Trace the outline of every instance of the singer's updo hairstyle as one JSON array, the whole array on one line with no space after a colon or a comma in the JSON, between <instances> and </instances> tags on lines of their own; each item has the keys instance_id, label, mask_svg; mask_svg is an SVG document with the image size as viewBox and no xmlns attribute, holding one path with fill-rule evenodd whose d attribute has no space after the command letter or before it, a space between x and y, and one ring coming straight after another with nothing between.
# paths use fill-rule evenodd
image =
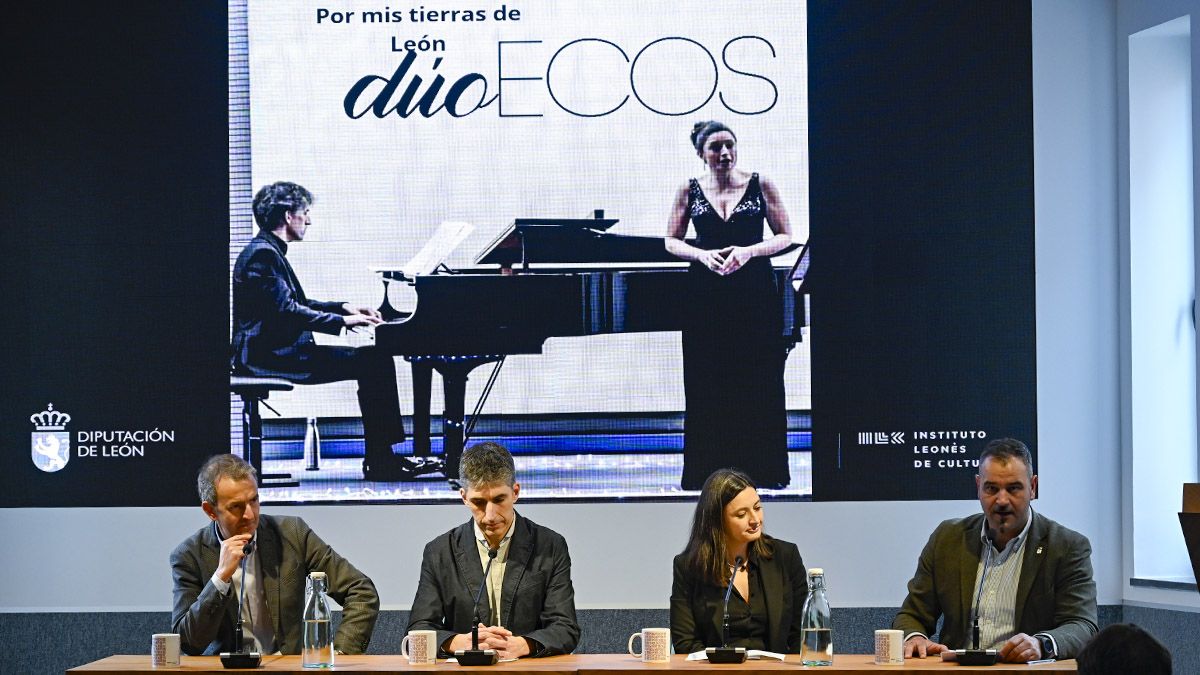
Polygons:
<instances>
[{"instance_id":1,"label":"singer's updo hairstyle","mask_svg":"<svg viewBox=\"0 0 1200 675\"><path fill-rule=\"evenodd\" d=\"M257 481L255 468L240 457L229 453L221 453L213 456L200 468L197 479L197 487L200 500L216 507L217 499L216 487L222 478L229 478L234 481L251 480Z\"/></svg>"},{"instance_id":2,"label":"singer's updo hairstyle","mask_svg":"<svg viewBox=\"0 0 1200 675\"><path fill-rule=\"evenodd\" d=\"M757 490L757 486L748 475L736 469L728 468L714 471L703 484L693 517L690 538L683 552L685 566L694 578L703 579L715 585L723 587L729 582L730 572L727 556L728 550L724 526L724 509L735 497L748 487ZM772 559L774 547L771 538L764 533L760 538L750 543L748 552L750 556L759 560Z\"/></svg>"},{"instance_id":3,"label":"singer's updo hairstyle","mask_svg":"<svg viewBox=\"0 0 1200 675\"><path fill-rule=\"evenodd\" d=\"M710 120L705 121L700 121L695 123L690 134L690 139L695 149L698 154L702 153L704 145L708 137L715 133L724 131L729 133L734 138L735 144L737 139L736 134L727 126L721 122Z\"/></svg>"},{"instance_id":4,"label":"singer's updo hairstyle","mask_svg":"<svg viewBox=\"0 0 1200 675\"><path fill-rule=\"evenodd\" d=\"M464 488L481 487L486 485L503 484L512 487L515 483L515 466L511 454L499 443L488 441L471 446L463 453L460 463L459 478Z\"/></svg>"}]
</instances>

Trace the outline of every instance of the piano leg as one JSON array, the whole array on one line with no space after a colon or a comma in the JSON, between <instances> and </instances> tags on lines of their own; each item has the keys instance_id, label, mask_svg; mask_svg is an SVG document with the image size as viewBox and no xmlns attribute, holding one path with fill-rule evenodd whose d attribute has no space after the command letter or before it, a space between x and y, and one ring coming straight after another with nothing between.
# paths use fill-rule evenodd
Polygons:
<instances>
[{"instance_id":1,"label":"piano leg","mask_svg":"<svg viewBox=\"0 0 1200 675\"><path fill-rule=\"evenodd\" d=\"M413 384L414 410L413 417L413 455L426 457L432 455L430 432L430 408L433 365L428 361L422 360L412 360L411 365Z\"/></svg>"},{"instance_id":2,"label":"piano leg","mask_svg":"<svg viewBox=\"0 0 1200 675\"><path fill-rule=\"evenodd\" d=\"M458 481L459 475L459 465L464 446L465 392L469 372L475 365L464 365L460 367L450 367L460 365L443 362L439 370L443 377L444 397L445 408L443 414L443 435L444 473L448 480Z\"/></svg>"},{"instance_id":3,"label":"piano leg","mask_svg":"<svg viewBox=\"0 0 1200 675\"><path fill-rule=\"evenodd\" d=\"M256 470L260 484L262 480L262 421L258 408L258 400L243 394L242 427L244 431L243 438L243 458Z\"/></svg>"},{"instance_id":4,"label":"piano leg","mask_svg":"<svg viewBox=\"0 0 1200 675\"><path fill-rule=\"evenodd\" d=\"M443 472L447 479L457 483L459 475L459 465L464 448L466 384L471 371L478 366L500 360L500 356L479 356L477 357L452 357L431 360L432 367L437 370L443 379L444 399L443 426L443 449L444 465Z\"/></svg>"}]
</instances>

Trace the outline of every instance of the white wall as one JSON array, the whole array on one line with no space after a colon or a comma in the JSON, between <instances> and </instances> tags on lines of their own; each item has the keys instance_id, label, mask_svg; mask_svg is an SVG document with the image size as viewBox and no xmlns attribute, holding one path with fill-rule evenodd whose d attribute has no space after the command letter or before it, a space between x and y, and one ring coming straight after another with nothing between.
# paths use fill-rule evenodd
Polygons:
<instances>
[{"instance_id":1,"label":"white wall","mask_svg":"<svg viewBox=\"0 0 1200 675\"><path fill-rule=\"evenodd\" d=\"M1090 0L1040 0L1033 3L1036 272L1040 500L1035 508L1087 535L1093 544L1093 560L1100 604L1121 603L1120 559L1121 555L1118 400L1117 245L1116 231L1115 68L1113 4Z\"/></svg>"},{"instance_id":2,"label":"white wall","mask_svg":"<svg viewBox=\"0 0 1200 675\"><path fill-rule=\"evenodd\" d=\"M1191 15L1193 26L1200 17L1200 0L1118 0L1115 13L1116 97L1118 118L1116 132L1117 163L1118 233L1121 248L1121 284L1118 295L1120 316L1128 314L1130 299L1128 256L1130 212L1129 191L1129 73L1128 40L1131 35L1185 15ZM1134 574L1135 547L1133 508L1133 423L1128 397L1133 385L1129 364L1130 327L1126 324L1121 327L1120 365L1121 389L1124 399L1120 404L1122 450L1120 460L1123 474L1121 519L1123 533L1121 580L1123 597L1127 603L1140 605L1200 609L1200 595L1193 591L1174 591L1130 586L1129 580ZM1200 107L1196 98L1198 92L1197 79L1200 75L1200 41L1193 39L1191 43L1192 109L1192 158L1200 156L1200 140L1194 132L1200 119ZM1195 476L1195 466L1187 476L1160 465L1159 472L1161 489L1169 495L1174 494L1178 504L1182 503L1181 483ZM1200 178L1193 169L1193 194L1200 194L1195 182Z\"/></svg>"},{"instance_id":3,"label":"white wall","mask_svg":"<svg viewBox=\"0 0 1200 675\"><path fill-rule=\"evenodd\" d=\"M1118 282L1115 5L1091 0L1035 0L1033 7L1039 451L1042 496L1034 507L1091 537L1100 604L1120 604L1125 596L1122 550L1118 354ZM171 583L166 558L175 544L205 521L198 508L131 509L0 509L0 569L6 570L0 590L0 611L92 609L165 610L170 606ZM806 563L827 569L833 603L842 606L898 606L919 551L937 521L979 509L975 502L769 503L768 528L777 536L799 542ZM691 511L687 504L526 505L522 513L563 533L571 544L578 604L580 608L666 607L670 581L670 557L681 549ZM461 506L339 506L276 508L271 512L303 515L330 542L377 581L386 608L407 608L415 591L421 543L467 517Z\"/></svg>"},{"instance_id":4,"label":"white wall","mask_svg":"<svg viewBox=\"0 0 1200 675\"><path fill-rule=\"evenodd\" d=\"M1180 491L1162 483L1165 475L1179 482L1196 482L1196 342L1193 321L1195 285L1191 125L1191 48L1190 17L1184 16L1138 33L1128 39L1128 92L1129 146L1129 349L1131 437L1134 571L1137 577L1188 579L1193 573L1177 515L1180 509Z\"/></svg>"}]
</instances>

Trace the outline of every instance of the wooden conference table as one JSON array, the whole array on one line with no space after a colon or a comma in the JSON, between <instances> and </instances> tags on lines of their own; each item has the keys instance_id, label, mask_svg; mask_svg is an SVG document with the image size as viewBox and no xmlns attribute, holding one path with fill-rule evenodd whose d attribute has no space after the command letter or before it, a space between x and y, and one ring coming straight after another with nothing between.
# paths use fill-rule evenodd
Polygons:
<instances>
[{"instance_id":1,"label":"wooden conference table","mask_svg":"<svg viewBox=\"0 0 1200 675\"><path fill-rule=\"evenodd\" d=\"M941 662L938 658L907 659L903 666L875 666L872 655L837 654L831 667L803 667L797 655L789 655L784 663L772 659L754 660L738 665L717 665L702 661L687 662L682 655L673 656L671 663L642 663L639 659L623 654L576 654L538 659L523 659L487 667L465 667L439 660L435 665L409 665L405 657L398 655L337 655L333 672L343 671L406 674L420 673L489 672L498 675L642 675L648 673L677 673L699 675L707 671L786 671L809 670L823 672L877 674L889 672L928 673L1017 671L1027 673L1048 671L1076 672L1075 660L1068 660L1030 666L1023 664L998 664L986 667L973 667ZM152 668L149 655L116 655L72 669L67 672L112 674L154 672L227 673L217 657L182 657L180 667ZM259 672L302 673L328 672L300 667L300 656L264 656Z\"/></svg>"}]
</instances>

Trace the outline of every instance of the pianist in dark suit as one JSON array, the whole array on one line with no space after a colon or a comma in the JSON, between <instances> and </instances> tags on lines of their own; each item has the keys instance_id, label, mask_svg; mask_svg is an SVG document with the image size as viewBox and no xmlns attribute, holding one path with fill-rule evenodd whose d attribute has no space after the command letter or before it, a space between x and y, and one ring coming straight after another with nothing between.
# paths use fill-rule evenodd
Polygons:
<instances>
[{"instance_id":1,"label":"pianist in dark suit","mask_svg":"<svg viewBox=\"0 0 1200 675\"><path fill-rule=\"evenodd\" d=\"M762 507L753 481L745 474L730 468L715 471L705 482L694 513L690 538L684 551L674 558L673 581L670 602L670 625L675 653L686 654L725 644L723 632L724 597L732 574L734 588L729 603L730 625L728 646L788 653L800 652L802 642L801 623L803 605L808 593L806 570L796 544L766 536Z\"/></svg>"},{"instance_id":2,"label":"pianist in dark suit","mask_svg":"<svg viewBox=\"0 0 1200 675\"><path fill-rule=\"evenodd\" d=\"M696 490L713 470L727 465L729 452L738 452L738 466L764 488L782 488L790 483L787 450L784 375L787 346L782 335L781 296L769 257L792 244L788 215L773 181L737 167L737 140L731 129L716 121L697 122L691 134L692 145L708 171L678 188L669 222L666 241L667 252L689 262L688 318L683 331L683 355L686 404L682 488ZM689 221L696 231L695 245L685 242ZM764 223L770 227L770 235L764 238Z\"/></svg>"},{"instance_id":3,"label":"pianist in dark suit","mask_svg":"<svg viewBox=\"0 0 1200 675\"><path fill-rule=\"evenodd\" d=\"M470 447L463 455L460 466L460 494L473 518L430 541L424 548L420 578L407 630L437 630L440 654L447 656L458 650L472 648L470 631L477 613L482 626L478 629L479 648L496 650L501 658L537 657L571 653L581 636L575 610L570 557L564 537L514 512L521 485L515 481L514 461L508 451L497 443L487 442ZM473 606L476 595L481 595L478 607Z\"/></svg>"},{"instance_id":4,"label":"pianist in dark suit","mask_svg":"<svg viewBox=\"0 0 1200 675\"><path fill-rule=\"evenodd\" d=\"M340 302L324 302L308 298L286 256L290 243L302 241L311 222L309 213L314 197L306 188L291 182L279 182L263 187L253 199L253 213L260 231L241 252L235 264L232 280L233 319L232 366L234 374L285 379L304 385L356 379L365 439L364 476L369 480L400 480L410 476L400 457L392 453L392 446L405 438L397 391L395 367L391 357L372 348L356 348L315 344L313 333L339 334L343 330L383 323L377 311Z\"/></svg>"}]
</instances>

